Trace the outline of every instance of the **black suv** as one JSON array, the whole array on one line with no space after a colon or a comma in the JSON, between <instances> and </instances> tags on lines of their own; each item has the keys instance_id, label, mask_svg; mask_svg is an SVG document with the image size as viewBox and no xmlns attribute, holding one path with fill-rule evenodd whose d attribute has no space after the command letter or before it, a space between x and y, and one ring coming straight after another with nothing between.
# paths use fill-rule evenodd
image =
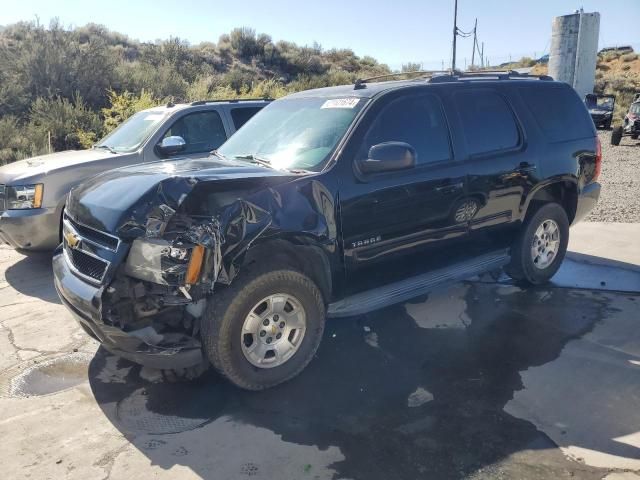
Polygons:
<instances>
[{"instance_id":1,"label":"black suv","mask_svg":"<svg viewBox=\"0 0 640 480\"><path fill-rule=\"evenodd\" d=\"M322 337L326 318L358 315L429 292L433 287L503 268L519 283L540 284L551 278L561 265L567 247L570 225L586 215L599 198L600 149L594 126L583 102L571 87L548 79L506 73L438 75L404 81L360 81L353 85L305 91L277 100L262 110L208 159L169 161L123 168L101 174L71 192L67 201L63 241L53 257L55 284L61 299L85 329L108 350L134 362L171 371L174 376L193 377L211 364L237 386L258 391L296 376L313 357Z\"/></svg>"}]
</instances>

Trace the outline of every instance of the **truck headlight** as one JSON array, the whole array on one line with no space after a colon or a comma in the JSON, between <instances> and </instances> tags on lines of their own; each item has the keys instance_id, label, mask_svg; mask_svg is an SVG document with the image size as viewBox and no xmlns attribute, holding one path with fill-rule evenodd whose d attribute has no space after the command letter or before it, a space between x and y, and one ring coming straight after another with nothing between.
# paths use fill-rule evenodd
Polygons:
<instances>
[{"instance_id":1,"label":"truck headlight","mask_svg":"<svg viewBox=\"0 0 640 480\"><path fill-rule=\"evenodd\" d=\"M22 185L6 186L6 202L7 208L12 210L40 208L42 206L43 192L43 184L35 184L31 185Z\"/></svg>"},{"instance_id":2,"label":"truck headlight","mask_svg":"<svg viewBox=\"0 0 640 480\"><path fill-rule=\"evenodd\" d=\"M125 266L125 272L132 277L163 285L177 286L192 285L199 281L204 258L205 248L201 245L183 244L175 245L165 239L137 239L132 242Z\"/></svg>"}]
</instances>

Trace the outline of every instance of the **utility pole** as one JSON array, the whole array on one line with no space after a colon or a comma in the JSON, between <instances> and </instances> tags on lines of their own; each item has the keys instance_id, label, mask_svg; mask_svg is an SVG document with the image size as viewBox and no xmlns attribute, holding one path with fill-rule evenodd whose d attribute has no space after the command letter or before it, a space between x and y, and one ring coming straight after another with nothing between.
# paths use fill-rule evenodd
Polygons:
<instances>
[{"instance_id":1,"label":"utility pole","mask_svg":"<svg viewBox=\"0 0 640 480\"><path fill-rule=\"evenodd\" d=\"M481 50L480 51L481 65L484 69L485 66L484 53L484 42L482 42Z\"/></svg>"},{"instance_id":2,"label":"utility pole","mask_svg":"<svg viewBox=\"0 0 640 480\"><path fill-rule=\"evenodd\" d=\"M455 0L454 7L453 37L452 50L452 71L455 71L456 67L456 50L457 28L457 12L458 0Z\"/></svg>"},{"instance_id":3,"label":"utility pole","mask_svg":"<svg viewBox=\"0 0 640 480\"><path fill-rule=\"evenodd\" d=\"M476 48L477 46L477 17L475 20L474 28L473 33L474 31L474 37L472 51L471 63L471 67L475 66L474 65Z\"/></svg>"}]
</instances>

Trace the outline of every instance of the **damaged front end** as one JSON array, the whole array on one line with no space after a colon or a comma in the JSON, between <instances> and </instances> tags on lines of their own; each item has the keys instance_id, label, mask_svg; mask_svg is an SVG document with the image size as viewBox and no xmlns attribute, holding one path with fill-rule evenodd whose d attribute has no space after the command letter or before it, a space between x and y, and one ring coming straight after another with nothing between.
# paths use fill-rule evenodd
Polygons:
<instances>
[{"instance_id":1,"label":"damaged front end","mask_svg":"<svg viewBox=\"0 0 640 480\"><path fill-rule=\"evenodd\" d=\"M70 195L63 227L63 243L54 256L54 270L56 287L61 298L87 331L112 352L137 363L157 368L187 368L203 362L200 327L207 303L217 283L229 283L235 274L234 259L260 234L269 226L271 217L266 211L244 200L236 199L214 214L190 211L188 199L198 182L192 181L176 195L169 195L166 182L161 183L121 217L110 233L95 228L95 222L82 222L73 217L83 212L77 199ZM106 263L102 277L91 278L85 258ZM108 247L101 237L117 237L117 242Z\"/></svg>"}]
</instances>

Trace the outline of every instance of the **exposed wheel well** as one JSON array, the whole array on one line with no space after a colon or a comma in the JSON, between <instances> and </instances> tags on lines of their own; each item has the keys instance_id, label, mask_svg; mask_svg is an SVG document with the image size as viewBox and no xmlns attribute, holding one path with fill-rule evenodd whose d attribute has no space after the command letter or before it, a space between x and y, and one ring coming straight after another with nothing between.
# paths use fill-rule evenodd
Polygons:
<instances>
[{"instance_id":1,"label":"exposed wheel well","mask_svg":"<svg viewBox=\"0 0 640 480\"><path fill-rule=\"evenodd\" d=\"M319 247L306 245L298 245L283 239L273 239L258 244L249 249L240 268L251 268L252 264L262 264L266 262L280 266L289 266L310 278L319 288L326 303L330 301L332 289L331 269L327 257Z\"/></svg>"},{"instance_id":2,"label":"exposed wheel well","mask_svg":"<svg viewBox=\"0 0 640 480\"><path fill-rule=\"evenodd\" d=\"M526 219L534 214L541 205L551 202L559 203L564 209L567 215L570 224L573 223L576 214L578 193L577 195L577 187L575 183L568 181L560 181L548 185L536 191L531 199L527 208Z\"/></svg>"}]
</instances>

